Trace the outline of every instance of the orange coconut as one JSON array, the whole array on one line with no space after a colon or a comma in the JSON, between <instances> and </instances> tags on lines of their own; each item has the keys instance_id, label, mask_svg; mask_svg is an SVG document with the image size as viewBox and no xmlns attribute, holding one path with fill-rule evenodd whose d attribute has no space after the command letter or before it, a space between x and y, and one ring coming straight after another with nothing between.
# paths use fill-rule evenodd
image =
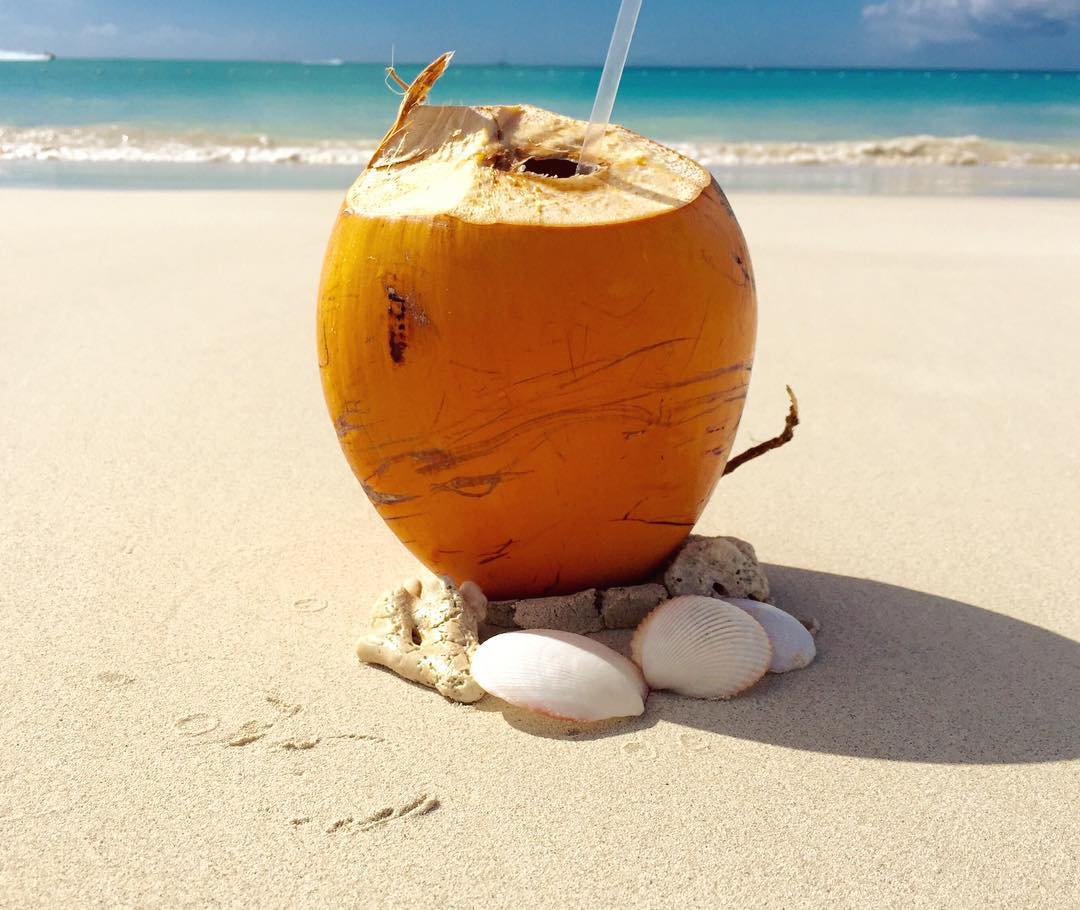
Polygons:
<instances>
[{"instance_id":1,"label":"orange coconut","mask_svg":"<svg viewBox=\"0 0 1080 910\"><path fill-rule=\"evenodd\" d=\"M476 581L491 598L561 592L634 581L653 571L689 533L722 473L736 432L749 380L756 328L755 290L745 240L723 193L704 168L661 145L619 127L610 127L600 150L600 169L588 176L570 176L586 123L532 107L443 107L421 104L434 75L414 82L396 123L370 165L350 190L332 232L318 295L318 351L325 398L344 453L372 503L403 543L433 572Z\"/></svg>"}]
</instances>

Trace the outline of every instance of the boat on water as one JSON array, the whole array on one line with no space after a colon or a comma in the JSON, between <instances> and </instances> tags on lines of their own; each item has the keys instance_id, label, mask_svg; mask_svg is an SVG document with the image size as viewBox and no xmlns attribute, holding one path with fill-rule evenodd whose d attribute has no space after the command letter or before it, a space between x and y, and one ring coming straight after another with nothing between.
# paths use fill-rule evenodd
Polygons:
<instances>
[{"instance_id":1,"label":"boat on water","mask_svg":"<svg viewBox=\"0 0 1080 910\"><path fill-rule=\"evenodd\" d=\"M10 51L0 50L0 62L47 62L55 59L55 54L48 52L34 52Z\"/></svg>"}]
</instances>

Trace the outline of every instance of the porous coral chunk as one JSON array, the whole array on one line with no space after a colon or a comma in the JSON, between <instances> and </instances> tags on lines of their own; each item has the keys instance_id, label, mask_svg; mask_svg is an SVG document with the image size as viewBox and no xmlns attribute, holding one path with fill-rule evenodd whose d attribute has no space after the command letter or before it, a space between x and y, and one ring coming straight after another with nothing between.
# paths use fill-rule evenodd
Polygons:
<instances>
[{"instance_id":1,"label":"porous coral chunk","mask_svg":"<svg viewBox=\"0 0 1080 910\"><path fill-rule=\"evenodd\" d=\"M769 596L768 580L757 560L753 545L734 537L707 537L691 535L664 574L664 583L671 596L694 594L717 597L732 597L766 601Z\"/></svg>"},{"instance_id":2,"label":"porous coral chunk","mask_svg":"<svg viewBox=\"0 0 1080 910\"><path fill-rule=\"evenodd\" d=\"M485 617L487 601L479 587L471 582L464 582L459 589L447 576L425 584L414 578L380 596L370 611L368 633L357 643L356 652L361 661L385 666L407 679L434 688L446 697L459 702L471 703L483 697L484 692L473 679L470 672L471 659L478 645L478 627Z\"/></svg>"}]
</instances>

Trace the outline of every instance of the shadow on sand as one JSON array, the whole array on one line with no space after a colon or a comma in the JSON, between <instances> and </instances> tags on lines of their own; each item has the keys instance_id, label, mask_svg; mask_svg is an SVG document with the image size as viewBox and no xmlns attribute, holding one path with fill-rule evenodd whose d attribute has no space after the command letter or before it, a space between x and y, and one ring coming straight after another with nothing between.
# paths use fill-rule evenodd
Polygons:
<instances>
[{"instance_id":1,"label":"shadow on sand","mask_svg":"<svg viewBox=\"0 0 1080 910\"><path fill-rule=\"evenodd\" d=\"M817 752L918 762L983 764L1056 761L1080 758L1080 643L1041 628L973 605L878 582L779 566L767 566L776 604L802 617L821 621L817 660L805 670L765 678L745 694L728 702L700 701L662 693L652 694L643 717L592 725L561 724L490 699L480 703L502 711L508 723L530 734L574 741L634 733L663 721L727 736ZM628 633L610 633L607 642L626 651Z\"/></svg>"}]
</instances>

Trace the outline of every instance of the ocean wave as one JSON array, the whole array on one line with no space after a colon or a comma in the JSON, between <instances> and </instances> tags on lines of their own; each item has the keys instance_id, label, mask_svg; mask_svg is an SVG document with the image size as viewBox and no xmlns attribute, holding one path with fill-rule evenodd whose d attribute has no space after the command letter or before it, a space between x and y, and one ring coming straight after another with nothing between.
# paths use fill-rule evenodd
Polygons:
<instances>
[{"instance_id":1,"label":"ocean wave","mask_svg":"<svg viewBox=\"0 0 1080 910\"><path fill-rule=\"evenodd\" d=\"M52 161L86 163L271 164L340 165L364 166L377 145L377 141L319 140L279 142L264 134L217 134L200 131L178 133L162 132L113 126L67 128L41 127L17 128L0 126L0 161Z\"/></svg>"},{"instance_id":2,"label":"ocean wave","mask_svg":"<svg viewBox=\"0 0 1080 910\"><path fill-rule=\"evenodd\" d=\"M675 148L706 166L763 165L805 165L938 166L959 167L982 166L1017 167L1080 168L1080 149L990 140L977 136L945 137L919 135L883 139L801 142L672 143Z\"/></svg>"},{"instance_id":3,"label":"ocean wave","mask_svg":"<svg viewBox=\"0 0 1080 910\"><path fill-rule=\"evenodd\" d=\"M264 134L221 134L204 131L164 132L112 125L85 127L0 127L0 161L53 161L86 163L277 164L364 166L377 145L377 140L278 140ZM746 142L672 142L675 148L706 166L819 165L864 166L1030 167L1060 169L1080 169L1080 149L992 140L976 136L942 137L926 135L878 139L832 141Z\"/></svg>"}]
</instances>

